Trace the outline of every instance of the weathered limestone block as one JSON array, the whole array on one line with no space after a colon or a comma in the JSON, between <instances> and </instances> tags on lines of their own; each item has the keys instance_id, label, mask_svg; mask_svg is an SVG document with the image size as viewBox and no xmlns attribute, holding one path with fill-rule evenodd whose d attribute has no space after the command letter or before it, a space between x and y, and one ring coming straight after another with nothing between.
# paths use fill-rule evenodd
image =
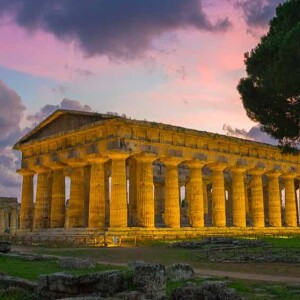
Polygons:
<instances>
[{"instance_id":1,"label":"weathered limestone block","mask_svg":"<svg viewBox=\"0 0 300 300\"><path fill-rule=\"evenodd\" d=\"M264 215L264 209L263 192L262 175L265 171L258 169L254 169L249 171L251 175L251 180L250 184L251 192L251 214L253 227L263 227L265 226Z\"/></svg>"},{"instance_id":2,"label":"weathered limestone block","mask_svg":"<svg viewBox=\"0 0 300 300\"><path fill-rule=\"evenodd\" d=\"M135 157L137 161L137 179L138 177L137 184L137 216L138 226L143 227L154 227L154 217L155 219L154 210L154 201L153 178L153 168L152 164L156 157L151 154L144 153Z\"/></svg>"},{"instance_id":3,"label":"weathered limestone block","mask_svg":"<svg viewBox=\"0 0 300 300\"><path fill-rule=\"evenodd\" d=\"M187 280L193 279L195 277L195 273L193 269L189 264L181 263L177 263L166 267L166 275L168 280L172 281Z\"/></svg>"},{"instance_id":4,"label":"weathered limestone block","mask_svg":"<svg viewBox=\"0 0 300 300\"><path fill-rule=\"evenodd\" d=\"M233 179L232 188L233 192L232 199L233 225L239 227L246 227L246 214L245 197L245 193L244 174L246 170L246 169L238 167L230 169L232 173Z\"/></svg>"},{"instance_id":5,"label":"weathered limestone block","mask_svg":"<svg viewBox=\"0 0 300 300\"><path fill-rule=\"evenodd\" d=\"M11 242L9 241L0 241L0 253L9 253L11 250Z\"/></svg>"},{"instance_id":6,"label":"weathered limestone block","mask_svg":"<svg viewBox=\"0 0 300 300\"><path fill-rule=\"evenodd\" d=\"M17 172L23 175L22 190L22 199L21 203L20 220L20 229L32 229L33 221L34 204L33 203L33 178L34 172L28 169L21 169L17 170Z\"/></svg>"},{"instance_id":7,"label":"weathered limestone block","mask_svg":"<svg viewBox=\"0 0 300 300\"><path fill-rule=\"evenodd\" d=\"M186 285L186 286L174 289L171 294L169 300L179 300L183 299L188 300L218 300L222 299L227 300L241 300L242 298L237 294L235 290L227 287L225 282L220 282L215 281L211 282L205 282L202 286L190 285Z\"/></svg>"},{"instance_id":8,"label":"weathered limestone block","mask_svg":"<svg viewBox=\"0 0 300 300\"><path fill-rule=\"evenodd\" d=\"M88 268L90 269L95 268L96 264L95 263L92 259L77 259L70 257L63 257L58 260L58 266L65 269L83 269Z\"/></svg>"},{"instance_id":9,"label":"weathered limestone block","mask_svg":"<svg viewBox=\"0 0 300 300\"><path fill-rule=\"evenodd\" d=\"M52 192L51 207L51 211L50 224L51 228L63 228L65 223L66 208L65 207L65 180L64 171L65 165L61 163L57 162L58 163L52 163L48 166L53 170Z\"/></svg>"},{"instance_id":10,"label":"weathered limestone block","mask_svg":"<svg viewBox=\"0 0 300 300\"><path fill-rule=\"evenodd\" d=\"M164 299L166 295L166 281L165 266L158 264L146 264L140 265L135 267L133 277L133 283L136 289L141 292L145 294L147 299Z\"/></svg>"},{"instance_id":11,"label":"weathered limestone block","mask_svg":"<svg viewBox=\"0 0 300 300\"><path fill-rule=\"evenodd\" d=\"M96 228L105 229L105 214L106 210L105 205L106 207L105 194L105 171L104 164L109 158L93 155L89 155L88 159L91 164L90 184L89 207L89 216L88 227L92 228Z\"/></svg>"},{"instance_id":12,"label":"weathered limestone block","mask_svg":"<svg viewBox=\"0 0 300 300\"><path fill-rule=\"evenodd\" d=\"M71 180L70 193L70 199L68 213L68 227L70 228L83 227L85 222L84 218L85 206L84 207L85 192L84 167L87 162L82 160L78 158L69 159L68 163L72 168L70 175Z\"/></svg>"},{"instance_id":13,"label":"weathered limestone block","mask_svg":"<svg viewBox=\"0 0 300 300\"><path fill-rule=\"evenodd\" d=\"M62 273L58 273L47 275L42 275L38 277L37 286L37 290L38 296L42 299L57 299L75 296L86 295L94 293L101 294L99 296L108 297L123 291L123 287L124 279L122 273L118 271L108 271L104 272L91 273L86 275L76 276L68 274Z\"/></svg>"},{"instance_id":14,"label":"weathered limestone block","mask_svg":"<svg viewBox=\"0 0 300 300\"><path fill-rule=\"evenodd\" d=\"M280 174L279 172L271 172L267 174L268 180L268 201L269 221L269 225L272 226L276 227L280 227L282 226L281 213L281 199L279 186L279 182L278 178Z\"/></svg>"},{"instance_id":15,"label":"weathered limestone block","mask_svg":"<svg viewBox=\"0 0 300 300\"><path fill-rule=\"evenodd\" d=\"M30 291L34 291L37 286L38 285L34 282L24 279L0 274L0 289L7 289L12 287L19 288Z\"/></svg>"},{"instance_id":16,"label":"weathered limestone block","mask_svg":"<svg viewBox=\"0 0 300 300\"><path fill-rule=\"evenodd\" d=\"M187 163L190 169L190 179L188 185L189 209L190 225L193 227L204 227L204 212L203 195L202 172L203 163L196 161L192 161Z\"/></svg>"},{"instance_id":17,"label":"weathered limestone block","mask_svg":"<svg viewBox=\"0 0 300 300\"><path fill-rule=\"evenodd\" d=\"M165 226L173 228L180 228L180 209L179 198L178 175L178 164L180 163L180 159L176 158L169 158L162 161L166 166L165 189Z\"/></svg>"},{"instance_id":18,"label":"weathered limestone block","mask_svg":"<svg viewBox=\"0 0 300 300\"><path fill-rule=\"evenodd\" d=\"M218 227L222 227L226 226L226 219L225 196L224 175L223 170L227 167L222 164L213 164L213 165L209 167L212 169L212 219L213 225Z\"/></svg>"},{"instance_id":19,"label":"weathered limestone block","mask_svg":"<svg viewBox=\"0 0 300 300\"><path fill-rule=\"evenodd\" d=\"M127 191L126 184L127 186L126 177L126 158L128 157L128 153L120 152L110 152L109 155L112 160L111 175L111 190L110 213L110 228L123 228L127 227Z\"/></svg>"},{"instance_id":20,"label":"weathered limestone block","mask_svg":"<svg viewBox=\"0 0 300 300\"><path fill-rule=\"evenodd\" d=\"M130 261L127 263L127 267L131 270L133 270L138 266L144 265L147 263L143 261Z\"/></svg>"},{"instance_id":21,"label":"weathered limestone block","mask_svg":"<svg viewBox=\"0 0 300 300\"><path fill-rule=\"evenodd\" d=\"M295 191L295 184L294 182L295 174L284 174L286 175L282 176L284 180L285 194L285 219L286 225L292 227L296 227L297 225L297 209Z\"/></svg>"}]
</instances>

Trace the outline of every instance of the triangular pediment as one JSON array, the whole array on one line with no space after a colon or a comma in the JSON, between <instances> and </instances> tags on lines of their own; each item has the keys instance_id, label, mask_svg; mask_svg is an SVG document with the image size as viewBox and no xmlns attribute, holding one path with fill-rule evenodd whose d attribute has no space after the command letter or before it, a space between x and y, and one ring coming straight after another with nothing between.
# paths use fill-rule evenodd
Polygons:
<instances>
[{"instance_id":1,"label":"triangular pediment","mask_svg":"<svg viewBox=\"0 0 300 300\"><path fill-rule=\"evenodd\" d=\"M44 120L28 133L19 141L15 144L14 148L17 149L19 145L30 141L39 140L61 133L65 133L70 131L77 130L86 125L100 121L109 119L117 117L115 116L104 114L86 112L66 110L57 110L52 114Z\"/></svg>"}]
</instances>

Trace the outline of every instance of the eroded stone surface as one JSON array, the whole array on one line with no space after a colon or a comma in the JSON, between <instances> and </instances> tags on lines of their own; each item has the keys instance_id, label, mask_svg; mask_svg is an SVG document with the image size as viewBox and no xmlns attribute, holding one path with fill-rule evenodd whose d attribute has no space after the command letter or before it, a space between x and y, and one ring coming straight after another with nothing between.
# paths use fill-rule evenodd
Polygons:
<instances>
[{"instance_id":1,"label":"eroded stone surface","mask_svg":"<svg viewBox=\"0 0 300 300\"><path fill-rule=\"evenodd\" d=\"M96 264L95 263L92 259L77 259L69 257L63 257L65 258L60 258L58 261L58 266L65 269L83 269L88 268L90 269L95 268Z\"/></svg>"},{"instance_id":2,"label":"eroded stone surface","mask_svg":"<svg viewBox=\"0 0 300 300\"><path fill-rule=\"evenodd\" d=\"M195 273L192 267L188 264L180 263L176 263L178 264L173 264L167 267L166 269L166 273L167 279L171 281L188 280L192 279L195 277Z\"/></svg>"}]
</instances>

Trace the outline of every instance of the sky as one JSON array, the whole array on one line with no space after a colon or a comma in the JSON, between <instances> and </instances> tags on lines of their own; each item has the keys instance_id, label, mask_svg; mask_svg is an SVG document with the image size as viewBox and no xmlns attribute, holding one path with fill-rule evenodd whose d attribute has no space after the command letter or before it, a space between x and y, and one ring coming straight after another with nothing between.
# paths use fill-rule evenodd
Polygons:
<instances>
[{"instance_id":1,"label":"sky","mask_svg":"<svg viewBox=\"0 0 300 300\"><path fill-rule=\"evenodd\" d=\"M284 0L75 0L0 0L0 196L20 197L22 177L15 172L20 166L20 153L12 150L12 145L29 130L58 108L73 109L103 113L114 112L136 119L160 122L194 129L235 136L270 143L276 142L260 131L258 126L247 117L236 87L241 77L245 76L244 53L254 48L268 29L268 22L275 14L275 7Z\"/></svg>"}]
</instances>

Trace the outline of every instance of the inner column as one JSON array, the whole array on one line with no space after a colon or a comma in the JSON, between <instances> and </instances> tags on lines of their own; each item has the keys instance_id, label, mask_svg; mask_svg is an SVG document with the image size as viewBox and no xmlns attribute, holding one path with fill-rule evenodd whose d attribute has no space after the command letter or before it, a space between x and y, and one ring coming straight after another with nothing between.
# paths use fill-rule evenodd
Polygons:
<instances>
[{"instance_id":1,"label":"inner column","mask_svg":"<svg viewBox=\"0 0 300 300\"><path fill-rule=\"evenodd\" d=\"M224 175L223 171L226 167L225 165L221 164L217 164L210 166L210 167L212 171L212 223L213 225L218 227L222 227L226 226L226 215L225 198Z\"/></svg>"}]
</instances>

